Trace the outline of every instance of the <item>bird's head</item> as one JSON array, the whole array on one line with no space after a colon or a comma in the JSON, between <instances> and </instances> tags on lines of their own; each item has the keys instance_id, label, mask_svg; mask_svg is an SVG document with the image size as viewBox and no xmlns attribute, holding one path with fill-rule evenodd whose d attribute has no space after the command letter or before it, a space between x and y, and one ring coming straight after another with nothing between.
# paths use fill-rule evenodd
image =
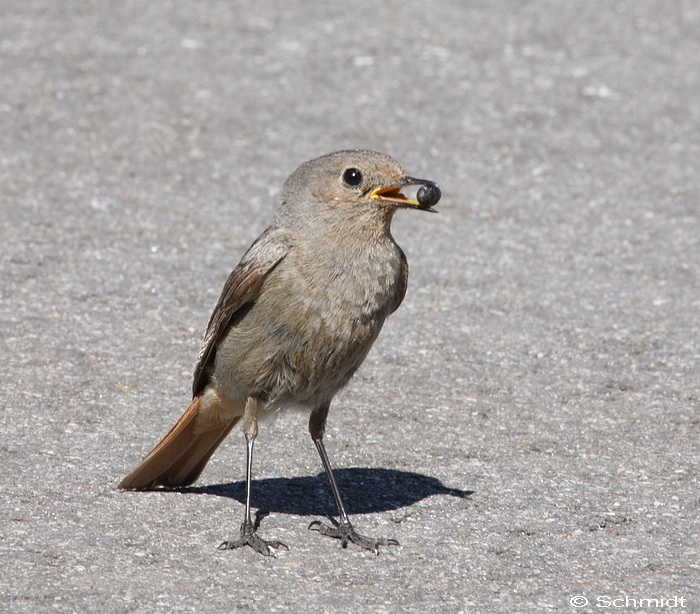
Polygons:
<instances>
[{"instance_id":1,"label":"bird's head","mask_svg":"<svg viewBox=\"0 0 700 614\"><path fill-rule=\"evenodd\" d=\"M369 150L343 150L305 162L291 175L285 184L282 196L284 210L294 210L305 217L309 214L332 214L336 212L347 218L370 217L389 220L396 209L401 208L435 212L434 207L440 199L441 193L437 184L431 181L410 177L398 163L388 155Z\"/></svg>"}]
</instances>

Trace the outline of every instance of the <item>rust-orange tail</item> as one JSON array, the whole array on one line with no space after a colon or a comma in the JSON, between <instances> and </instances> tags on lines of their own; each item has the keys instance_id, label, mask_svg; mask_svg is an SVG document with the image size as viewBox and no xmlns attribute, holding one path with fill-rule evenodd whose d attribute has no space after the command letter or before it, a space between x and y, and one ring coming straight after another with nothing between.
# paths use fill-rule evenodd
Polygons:
<instances>
[{"instance_id":1,"label":"rust-orange tail","mask_svg":"<svg viewBox=\"0 0 700 614\"><path fill-rule=\"evenodd\" d=\"M183 486L191 484L198 478L212 454L240 419L244 408L243 403L223 407L221 399L205 391L201 394L195 397L187 409L175 424L138 466L119 483L118 489L150 489L158 485L171 486Z\"/></svg>"}]
</instances>

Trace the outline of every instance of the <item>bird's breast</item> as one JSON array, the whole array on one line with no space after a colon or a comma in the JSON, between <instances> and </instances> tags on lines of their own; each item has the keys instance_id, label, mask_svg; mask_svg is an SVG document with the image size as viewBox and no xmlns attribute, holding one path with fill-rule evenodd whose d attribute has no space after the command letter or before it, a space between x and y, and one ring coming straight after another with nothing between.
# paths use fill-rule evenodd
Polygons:
<instances>
[{"instance_id":1,"label":"bird's breast","mask_svg":"<svg viewBox=\"0 0 700 614\"><path fill-rule=\"evenodd\" d=\"M347 383L367 355L393 305L397 288L402 282L401 254L393 243L385 246L377 246L352 254L334 253L321 258L309 252L291 253L266 280L259 297L246 316L229 331L217 353L216 376L239 394L258 394L272 402L314 406L329 401L337 391Z\"/></svg>"}]
</instances>

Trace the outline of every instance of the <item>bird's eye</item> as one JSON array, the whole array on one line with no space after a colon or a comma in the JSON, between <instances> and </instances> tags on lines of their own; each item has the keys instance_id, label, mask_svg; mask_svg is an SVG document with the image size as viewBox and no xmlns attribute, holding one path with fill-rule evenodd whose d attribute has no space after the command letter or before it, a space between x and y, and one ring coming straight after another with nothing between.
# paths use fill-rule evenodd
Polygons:
<instances>
[{"instance_id":1,"label":"bird's eye","mask_svg":"<svg viewBox=\"0 0 700 614\"><path fill-rule=\"evenodd\" d=\"M347 186L352 187L356 187L360 185L362 181L362 173L358 169L354 168L349 168L344 171L342 178L343 183Z\"/></svg>"}]
</instances>

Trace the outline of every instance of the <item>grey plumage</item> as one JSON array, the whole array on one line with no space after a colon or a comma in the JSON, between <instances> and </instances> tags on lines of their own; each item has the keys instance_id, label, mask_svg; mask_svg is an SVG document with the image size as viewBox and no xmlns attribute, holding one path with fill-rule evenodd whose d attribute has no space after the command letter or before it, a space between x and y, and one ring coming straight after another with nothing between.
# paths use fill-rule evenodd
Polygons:
<instances>
[{"instance_id":1,"label":"grey plumage","mask_svg":"<svg viewBox=\"0 0 700 614\"><path fill-rule=\"evenodd\" d=\"M408 178L397 162L384 154L366 150L339 151L302 164L284 184L279 211L268 228L258 237L229 277L210 319L195 370L192 403L178 423L130 475L119 484L120 488L138 489L189 484L196 479L213 452L242 416L248 446L246 515L239 540L223 543L224 548L250 545L263 554L270 554L269 547L284 547L278 542L266 542L257 536L250 521L250 474L259 413L294 406L307 409L311 415L309 427L326 469L341 516L338 528L312 523L321 532L374 550L394 540L374 540L357 534L350 524L337 491L322 440L328 408L334 395L345 386L367 355L387 316L400 306L406 290L408 270L406 258L390 233L390 222L397 208L429 209L440 198L436 183ZM427 186L431 201L424 205L401 194L400 188L412 184Z\"/></svg>"}]
</instances>

